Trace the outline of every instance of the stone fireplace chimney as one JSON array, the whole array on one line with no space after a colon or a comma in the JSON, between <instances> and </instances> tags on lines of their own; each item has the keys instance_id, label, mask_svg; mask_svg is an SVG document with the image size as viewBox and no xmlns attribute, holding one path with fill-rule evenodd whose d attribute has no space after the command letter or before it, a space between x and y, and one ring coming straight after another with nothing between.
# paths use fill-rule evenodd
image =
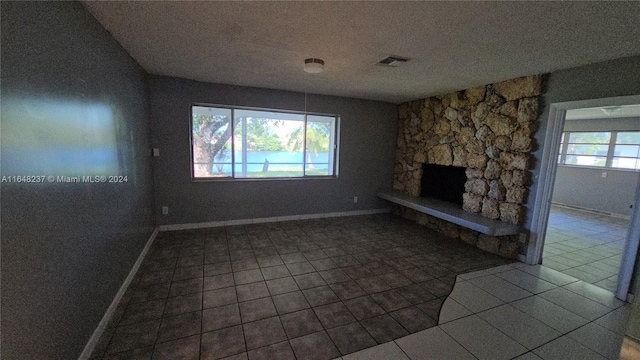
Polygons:
<instances>
[{"instance_id":1,"label":"stone fireplace chimney","mask_svg":"<svg viewBox=\"0 0 640 360\"><path fill-rule=\"evenodd\" d=\"M464 211L480 214L485 217L520 225L524 216L524 206L528 193L530 160L533 138L537 125L539 97L541 93L541 75L534 75L451 93L441 97L432 97L399 105L399 128L397 142L394 188L413 196L421 196L422 188L423 164L464 167L466 178L462 203Z\"/></svg>"}]
</instances>

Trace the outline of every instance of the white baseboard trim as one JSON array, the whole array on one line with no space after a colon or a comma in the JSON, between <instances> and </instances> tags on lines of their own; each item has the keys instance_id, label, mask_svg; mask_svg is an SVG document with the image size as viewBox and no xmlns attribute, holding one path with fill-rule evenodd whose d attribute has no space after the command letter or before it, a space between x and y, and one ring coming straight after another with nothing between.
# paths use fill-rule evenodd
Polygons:
<instances>
[{"instance_id":1,"label":"white baseboard trim","mask_svg":"<svg viewBox=\"0 0 640 360\"><path fill-rule=\"evenodd\" d=\"M621 219L630 220L630 215L620 214L609 212L594 209L583 207L554 202L552 202L552 205L564 208L586 212Z\"/></svg>"},{"instance_id":2,"label":"white baseboard trim","mask_svg":"<svg viewBox=\"0 0 640 360\"><path fill-rule=\"evenodd\" d=\"M88 360L92 353L110 321L120 301L127 290L134 277L137 272L149 249L153 243L159 231L157 227L151 235L129 273L101 320L85 347L78 360Z\"/></svg>"},{"instance_id":3,"label":"white baseboard trim","mask_svg":"<svg viewBox=\"0 0 640 360\"><path fill-rule=\"evenodd\" d=\"M387 213L391 212L391 208L386 208L382 209L364 210L340 212L309 214L274 217L243 219L223 221L204 222L200 223L172 224L159 226L159 231L164 231L185 230L203 228L242 225L255 224L276 222L302 220L324 218L351 216L376 214L383 213Z\"/></svg>"}]
</instances>

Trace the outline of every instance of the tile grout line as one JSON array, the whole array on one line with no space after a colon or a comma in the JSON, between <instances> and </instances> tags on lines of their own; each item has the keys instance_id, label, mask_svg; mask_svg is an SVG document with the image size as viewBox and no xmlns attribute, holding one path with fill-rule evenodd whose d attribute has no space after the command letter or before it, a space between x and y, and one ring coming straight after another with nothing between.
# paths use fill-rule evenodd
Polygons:
<instances>
[{"instance_id":1,"label":"tile grout line","mask_svg":"<svg viewBox=\"0 0 640 360\"><path fill-rule=\"evenodd\" d=\"M557 336L550 340L543 343L528 351L533 353L535 349L536 350L546 345L563 337L567 336L571 333L577 330L586 326L595 321L595 320L587 322L587 323L567 332L563 333L547 324L543 322L546 325L559 332L560 334L561 335ZM585 346L585 349L586 348L600 355L597 351L591 349ZM577 341L569 337L570 339L583 346L584 346L584 345ZM524 347L524 345L520 344L521 345Z\"/></svg>"},{"instance_id":2,"label":"tile grout line","mask_svg":"<svg viewBox=\"0 0 640 360\"><path fill-rule=\"evenodd\" d=\"M235 279L235 272L233 268L233 261L231 255L231 248L229 242L229 237L228 239L229 234L227 233L225 238L226 248L227 248L226 252L229 257L231 270L231 274L234 285L234 290L236 297L236 305L238 308L238 312L240 319L240 323L239 325L242 331L244 344L244 348L248 358L249 349L248 348L244 325L245 324L242 318L242 314L241 309L239 305L240 303L238 297L237 286ZM238 325L232 325L225 328L230 328ZM231 354L230 356L238 355L236 354ZM218 331L222 329L218 329L213 331ZM241 354L241 352L237 354Z\"/></svg>"},{"instance_id":3,"label":"tile grout line","mask_svg":"<svg viewBox=\"0 0 640 360\"><path fill-rule=\"evenodd\" d=\"M437 327L450 338L464 349L472 356L477 359L479 358L471 351L471 350L466 347L456 339L438 324ZM467 317L473 315L475 315L476 314L473 314L469 315L464 317Z\"/></svg>"},{"instance_id":4,"label":"tile grout line","mask_svg":"<svg viewBox=\"0 0 640 360\"><path fill-rule=\"evenodd\" d=\"M156 351L156 346L159 342L158 341L162 324L164 321L164 316L168 301L169 301L170 297L168 295L165 301L165 305L164 305L162 313L160 317L160 323L157 329L152 351L152 355L155 355ZM181 243L180 244L178 252L173 268L173 271L171 279L169 283L169 292L173 283L173 278L175 275L176 271L178 267L178 262L182 248Z\"/></svg>"}]
</instances>

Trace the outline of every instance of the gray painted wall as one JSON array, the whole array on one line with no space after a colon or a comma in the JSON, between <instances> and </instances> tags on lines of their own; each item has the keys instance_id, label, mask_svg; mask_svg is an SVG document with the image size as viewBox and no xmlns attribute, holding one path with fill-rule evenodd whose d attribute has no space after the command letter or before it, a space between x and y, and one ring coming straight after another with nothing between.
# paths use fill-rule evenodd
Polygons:
<instances>
[{"instance_id":1,"label":"gray painted wall","mask_svg":"<svg viewBox=\"0 0 640 360\"><path fill-rule=\"evenodd\" d=\"M533 154L535 160L532 172L533 182L528 200L525 227L530 230L534 204L538 183L538 176L540 172L540 160L542 156L549 112L550 104L560 102L634 95L640 94L640 82L636 79L640 79L640 56L634 56L551 73L546 77L540 120L540 126L535 137L537 148ZM636 259L636 267L633 278L640 278L640 267ZM632 289L633 294L636 289Z\"/></svg>"},{"instance_id":2,"label":"gray painted wall","mask_svg":"<svg viewBox=\"0 0 640 360\"><path fill-rule=\"evenodd\" d=\"M156 214L161 214L161 206L169 206L169 215L156 215L158 224L177 224L320 213L376 209L388 207L386 203L376 197L377 192L391 189L395 151L395 137L397 125L397 108L394 104L329 96L307 95L306 111L341 115L339 177L335 179L311 179L248 181L218 181L192 182L190 172L190 103L205 103L301 111L305 111L305 97L303 93L205 83L169 77L150 76L150 109L153 147L159 147L161 156L154 158L155 204ZM353 196L358 196L360 202L353 204Z\"/></svg>"},{"instance_id":3,"label":"gray painted wall","mask_svg":"<svg viewBox=\"0 0 640 360\"><path fill-rule=\"evenodd\" d=\"M540 160L542 156L549 112L550 104L560 102L613 97L635 95L640 94L640 82L636 80L640 78L640 56L634 56L551 73L545 77L541 108L540 125L535 137L536 149L533 153L534 161L532 171L532 184L527 203L527 210L524 227L530 229L540 169Z\"/></svg>"},{"instance_id":4,"label":"gray painted wall","mask_svg":"<svg viewBox=\"0 0 640 360\"><path fill-rule=\"evenodd\" d=\"M610 169L600 169L563 166L558 166L552 199L556 203L628 216L631 214L631 206L634 202L636 189L640 173L631 171L618 171ZM606 172L606 178L602 177L602 172Z\"/></svg>"},{"instance_id":5,"label":"gray painted wall","mask_svg":"<svg viewBox=\"0 0 640 360\"><path fill-rule=\"evenodd\" d=\"M94 175L106 171L127 175L129 182L122 184L94 183L57 183L27 184L3 183L1 188L2 290L2 359L73 359L78 357L101 319L153 230L151 165L148 132L148 91L144 72L78 2L1 2L2 146L1 175Z\"/></svg>"},{"instance_id":6,"label":"gray painted wall","mask_svg":"<svg viewBox=\"0 0 640 360\"><path fill-rule=\"evenodd\" d=\"M640 173L635 171L619 170L609 168L603 169L559 165L557 171L552 201L557 203L616 214L628 216L631 214L631 206L634 202L636 189L639 179ZM616 130L621 131L640 130L640 118L625 118L619 119L572 120L565 122L564 131L609 131ZM606 177L602 177L602 173L606 173Z\"/></svg>"}]
</instances>

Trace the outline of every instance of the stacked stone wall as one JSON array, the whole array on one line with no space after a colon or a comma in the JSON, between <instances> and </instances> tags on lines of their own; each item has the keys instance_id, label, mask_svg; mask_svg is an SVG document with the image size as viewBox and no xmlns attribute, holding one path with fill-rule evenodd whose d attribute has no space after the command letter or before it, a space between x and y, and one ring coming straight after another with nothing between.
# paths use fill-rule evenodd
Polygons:
<instances>
[{"instance_id":1,"label":"stacked stone wall","mask_svg":"<svg viewBox=\"0 0 640 360\"><path fill-rule=\"evenodd\" d=\"M467 180L463 197L463 209L468 212L480 214L488 218L520 225L524 219L526 202L530 184L531 153L533 149L533 137L537 128L540 95L542 88L542 75L534 75L455 92L439 97L432 97L399 105L399 121L394 178L394 188L413 196L421 196L422 163L465 167ZM518 251L512 237L489 239L482 235L471 236L464 230L450 230L448 236L460 238L481 248L508 257L515 257ZM418 222L432 223L437 220L422 220ZM440 231L447 226L438 224ZM427 214L415 215L420 219Z\"/></svg>"}]
</instances>

